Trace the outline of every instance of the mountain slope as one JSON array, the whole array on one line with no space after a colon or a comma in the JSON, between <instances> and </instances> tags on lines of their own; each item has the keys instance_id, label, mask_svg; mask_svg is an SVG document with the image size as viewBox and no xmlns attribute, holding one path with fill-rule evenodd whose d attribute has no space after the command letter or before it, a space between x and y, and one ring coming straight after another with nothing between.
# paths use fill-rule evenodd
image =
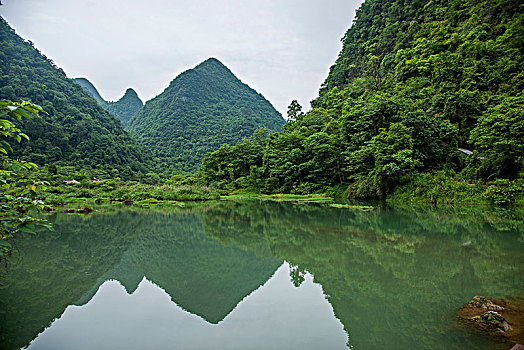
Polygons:
<instances>
[{"instance_id":1,"label":"mountain slope","mask_svg":"<svg viewBox=\"0 0 524 350\"><path fill-rule=\"evenodd\" d=\"M91 170L97 176L107 175L127 179L138 178L147 172L150 163L143 150L123 129L120 122L101 107L76 84L69 79L52 61L41 54L30 42L26 42L15 33L3 19L0 19L0 44L2 48L0 52L0 99L17 101L28 99L41 106L48 114L25 122L21 127L30 138L29 142L14 145L15 156L41 164L70 165L78 169Z\"/></svg>"},{"instance_id":2,"label":"mountain slope","mask_svg":"<svg viewBox=\"0 0 524 350\"><path fill-rule=\"evenodd\" d=\"M143 103L138 96L136 92L132 88L128 88L125 93L124 96L117 101L113 102L104 100L95 87L87 78L73 78L72 80L79 85L92 97L97 101L99 105L119 119L124 127L127 125L130 119L139 109L143 107Z\"/></svg>"},{"instance_id":3,"label":"mountain slope","mask_svg":"<svg viewBox=\"0 0 524 350\"><path fill-rule=\"evenodd\" d=\"M113 102L108 102L105 109L119 119L124 127L125 128L134 114L138 112L143 106L143 103L138 96L136 92L132 88L128 88L125 93L124 96L117 101Z\"/></svg>"},{"instance_id":4,"label":"mountain slope","mask_svg":"<svg viewBox=\"0 0 524 350\"><path fill-rule=\"evenodd\" d=\"M219 148L224 143L235 144L258 128L265 127L272 130L280 130L284 122L282 117L264 97L237 79L229 69L216 59L210 58L194 68L182 73L170 83L163 93L149 101L145 105L129 122L128 130L135 135L138 141L152 151L160 168L170 172L175 171L192 172L198 169L204 154Z\"/></svg>"},{"instance_id":5,"label":"mountain slope","mask_svg":"<svg viewBox=\"0 0 524 350\"><path fill-rule=\"evenodd\" d=\"M210 182L220 185L239 178L268 192L286 192L307 193L345 184L350 196L371 198L384 197L399 187L411 188L416 178L426 188L412 192L429 196L450 195L439 189L444 182L433 178L436 171L448 181L450 193L457 193L457 180L475 180L516 179L524 177L524 3L510 0L483 1L463 0L366 0L357 12L356 19L343 38L343 48L320 91L320 95L312 104L314 108L306 115L300 113L284 127L284 131L269 138L253 137L236 147L224 148L206 156L202 171ZM459 147L473 150L475 154L467 158L458 151ZM256 160L257 169L253 169L253 162L238 162L243 158Z\"/></svg>"},{"instance_id":6,"label":"mountain slope","mask_svg":"<svg viewBox=\"0 0 524 350\"><path fill-rule=\"evenodd\" d=\"M105 108L107 105L107 101L104 100L101 96L98 91L95 87L88 79L84 78L73 78L72 81L79 85L92 97L96 100L99 105Z\"/></svg>"}]
</instances>

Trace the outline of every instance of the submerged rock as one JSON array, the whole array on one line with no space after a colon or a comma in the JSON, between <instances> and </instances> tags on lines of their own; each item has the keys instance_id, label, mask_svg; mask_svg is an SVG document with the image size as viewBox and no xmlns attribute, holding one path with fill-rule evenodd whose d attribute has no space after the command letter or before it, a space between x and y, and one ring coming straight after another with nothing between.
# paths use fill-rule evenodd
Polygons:
<instances>
[{"instance_id":1,"label":"submerged rock","mask_svg":"<svg viewBox=\"0 0 524 350\"><path fill-rule=\"evenodd\" d=\"M488 311L479 316L476 316L472 318L473 321L481 323L481 324L498 330L502 332L506 332L512 330L512 327L508 323L504 317L500 314L494 311Z\"/></svg>"},{"instance_id":2,"label":"submerged rock","mask_svg":"<svg viewBox=\"0 0 524 350\"><path fill-rule=\"evenodd\" d=\"M504 310L505 309L501 306L495 304L490 300L484 297L480 296L476 296L467 304L474 307L481 308L488 310L500 312Z\"/></svg>"},{"instance_id":3,"label":"submerged rock","mask_svg":"<svg viewBox=\"0 0 524 350\"><path fill-rule=\"evenodd\" d=\"M524 343L524 299L520 298L518 301L506 299L498 298L489 299L481 296L475 296L468 304L458 310L457 315L457 319L459 327L464 328L473 328L486 335L505 339L508 344Z\"/></svg>"}]
</instances>

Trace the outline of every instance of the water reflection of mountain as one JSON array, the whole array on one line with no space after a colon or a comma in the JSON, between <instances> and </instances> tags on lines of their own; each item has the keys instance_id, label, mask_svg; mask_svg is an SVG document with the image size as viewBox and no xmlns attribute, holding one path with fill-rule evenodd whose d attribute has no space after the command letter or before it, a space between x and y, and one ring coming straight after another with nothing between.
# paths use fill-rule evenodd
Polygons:
<instances>
[{"instance_id":1,"label":"water reflection of mountain","mask_svg":"<svg viewBox=\"0 0 524 350\"><path fill-rule=\"evenodd\" d=\"M153 212L143 215L128 211L113 215L69 216L59 215L54 218L56 232L43 232L35 236L25 235L16 240L20 253L17 258L11 260L5 288L0 289L0 333L8 337L6 348L17 348L27 345L71 304L86 304L106 279L117 279L132 294L144 276L165 290L178 305L212 323L217 323L230 313L243 298L268 280L283 261L270 257L262 258L234 246L225 247L215 239L207 237L199 217L191 214L182 214Z\"/></svg>"},{"instance_id":2,"label":"water reflection of mountain","mask_svg":"<svg viewBox=\"0 0 524 350\"><path fill-rule=\"evenodd\" d=\"M395 349L424 348L492 348L493 344L452 329L453 311L476 294L504 297L524 294L522 276L524 271L522 211L498 211L491 208L380 208L371 212L303 205L249 202L217 202L199 208L173 213L125 211L117 214L97 214L86 217L58 215L54 218L56 231L21 237L17 241L19 257L11 260L6 288L0 289L0 319L1 333L10 337L10 348L25 346L69 305L87 303L105 279L118 279L129 294L133 292L144 276L164 289L178 305L210 322L219 322L245 297L269 278L284 259L295 265L297 270L308 270L322 286L326 296L349 336L349 343L357 349L382 348Z\"/></svg>"},{"instance_id":3,"label":"water reflection of mountain","mask_svg":"<svg viewBox=\"0 0 524 350\"><path fill-rule=\"evenodd\" d=\"M494 344L488 343L484 339L466 334L453 328L453 312L476 294L505 297L524 294L524 282L521 277L524 271L522 212L498 211L492 208L399 208L395 210L382 208L369 212L310 206L293 206L274 203L240 203L236 204L220 204L202 213L204 225L213 229L213 235L225 243L238 245L248 250L263 251L269 248L273 255L284 259L315 276L315 282L320 283L350 338L349 342L356 349L386 348L390 349L493 348Z\"/></svg>"}]
</instances>

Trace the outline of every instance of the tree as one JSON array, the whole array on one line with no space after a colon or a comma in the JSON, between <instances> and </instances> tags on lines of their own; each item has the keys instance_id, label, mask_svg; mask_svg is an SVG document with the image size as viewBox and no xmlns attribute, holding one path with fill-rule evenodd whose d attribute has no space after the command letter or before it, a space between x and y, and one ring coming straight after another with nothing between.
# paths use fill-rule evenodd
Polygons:
<instances>
[{"instance_id":1,"label":"tree","mask_svg":"<svg viewBox=\"0 0 524 350\"><path fill-rule=\"evenodd\" d=\"M486 178L507 178L512 179L517 177L523 166L524 152L524 96L522 93L520 96L506 99L503 103L492 108L480 119L471 134L470 141L475 144L482 160L479 168L480 175Z\"/></svg>"},{"instance_id":2,"label":"tree","mask_svg":"<svg viewBox=\"0 0 524 350\"><path fill-rule=\"evenodd\" d=\"M392 123L388 129L381 129L380 133L371 140L370 147L375 159L375 166L372 172L376 184L381 190L384 195L390 192L401 180L401 176L407 175L413 173L416 167L421 163L413 157L413 140L410 134L412 129L405 126L401 123Z\"/></svg>"},{"instance_id":3,"label":"tree","mask_svg":"<svg viewBox=\"0 0 524 350\"><path fill-rule=\"evenodd\" d=\"M8 241L17 231L25 231L34 232L35 225L51 228L50 224L46 221L33 217L31 212L42 210L44 206L43 202L37 199L38 191L44 189L47 183L32 177L32 173L37 167L34 163L19 161L8 156L12 149L9 140L14 140L19 143L24 139L30 139L16 127L13 121L20 121L24 118L29 119L40 112L44 113L41 107L27 102L18 103L10 102L0 102L0 186L2 190L0 196L0 262L13 252L11 245Z\"/></svg>"},{"instance_id":4,"label":"tree","mask_svg":"<svg viewBox=\"0 0 524 350\"><path fill-rule=\"evenodd\" d=\"M295 121L299 121L304 117L304 113L302 111L302 107L298 102L297 100L293 100L288 107L287 115L288 121L295 122Z\"/></svg>"}]
</instances>

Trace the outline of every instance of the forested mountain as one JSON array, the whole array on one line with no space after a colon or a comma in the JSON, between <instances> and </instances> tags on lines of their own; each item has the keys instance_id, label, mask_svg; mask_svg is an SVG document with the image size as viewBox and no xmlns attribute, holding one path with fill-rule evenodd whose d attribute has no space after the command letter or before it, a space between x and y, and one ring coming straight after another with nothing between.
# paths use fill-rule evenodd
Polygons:
<instances>
[{"instance_id":1,"label":"forested mountain","mask_svg":"<svg viewBox=\"0 0 524 350\"><path fill-rule=\"evenodd\" d=\"M224 143L235 144L251 134L257 129L263 127L273 130L280 130L285 121L282 117L264 97L237 79L231 71L216 59L210 58L192 69L185 71L173 80L163 93L149 101L145 105L129 122L128 129L140 143L152 151L159 170L167 173L175 171L190 172L197 170L205 153L218 149Z\"/></svg>"},{"instance_id":2,"label":"forested mountain","mask_svg":"<svg viewBox=\"0 0 524 350\"><path fill-rule=\"evenodd\" d=\"M118 118L125 128L130 119L139 109L143 107L143 103L138 96L135 90L128 88L125 93L124 96L117 101L113 102L104 100L95 87L87 78L73 78L72 80L79 85L92 97L97 101L99 105Z\"/></svg>"},{"instance_id":3,"label":"forested mountain","mask_svg":"<svg viewBox=\"0 0 524 350\"><path fill-rule=\"evenodd\" d=\"M119 119L124 127L125 128L134 114L135 114L143 107L143 103L138 96L136 92L132 88L128 88L125 93L124 96L117 101L113 102L108 102L106 109L108 111Z\"/></svg>"},{"instance_id":4,"label":"forested mountain","mask_svg":"<svg viewBox=\"0 0 524 350\"><path fill-rule=\"evenodd\" d=\"M464 0L366 0L357 12L355 21L343 38L343 48L309 113L303 115L298 104L291 104L288 114L293 121L285 126L282 133L271 135L260 133L234 147L225 147L205 157L202 174L212 183L229 182L239 186L249 185L271 192L307 192L341 184L349 184L349 193L360 197L381 197L422 173L444 173L447 178L494 180L521 178L524 155L524 3L511 0L482 1ZM468 158L457 149L464 148L475 151Z\"/></svg>"},{"instance_id":5,"label":"forested mountain","mask_svg":"<svg viewBox=\"0 0 524 350\"><path fill-rule=\"evenodd\" d=\"M95 87L88 79L84 78L73 78L72 81L76 83L82 87L87 93L97 101L99 105L105 108L107 108L106 107L108 103L101 96L98 91Z\"/></svg>"},{"instance_id":6,"label":"forested mountain","mask_svg":"<svg viewBox=\"0 0 524 350\"><path fill-rule=\"evenodd\" d=\"M102 176L107 175L126 179L139 178L146 173L150 162L142 149L123 129L120 122L101 107L49 59L42 55L31 43L20 38L2 18L0 24L0 99L15 101L28 100L41 106L47 114L24 122L21 128L29 136L30 141L14 145L14 156L40 164L51 164L61 166L70 165L77 169L93 171L93 175Z\"/></svg>"}]
</instances>

